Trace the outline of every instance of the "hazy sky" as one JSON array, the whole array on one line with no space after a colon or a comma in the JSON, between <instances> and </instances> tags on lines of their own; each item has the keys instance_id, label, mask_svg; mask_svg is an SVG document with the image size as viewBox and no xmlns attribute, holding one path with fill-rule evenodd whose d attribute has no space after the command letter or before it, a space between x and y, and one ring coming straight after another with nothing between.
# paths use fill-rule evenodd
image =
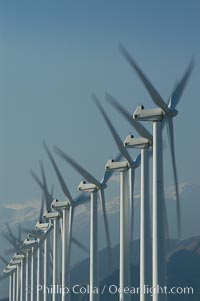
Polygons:
<instances>
[{"instance_id":1,"label":"hazy sky","mask_svg":"<svg viewBox=\"0 0 200 301\"><path fill-rule=\"evenodd\" d=\"M0 203L26 201L40 198L41 193L29 175L30 167L39 173L38 160L43 159L50 184L55 183L55 175L42 146L42 140L46 141L50 148L55 144L70 154L91 171L99 178L103 175L104 167L107 160L116 154L116 147L103 120L91 99L92 91L97 94L123 139L133 130L104 100L104 91L109 91L132 113L141 101L147 108L155 107L138 78L118 51L118 42L121 41L129 50L151 79L166 101L176 80L180 78L193 54L195 58L196 66L190 81L178 107L179 113L175 121L176 152L179 177L180 182L198 183L200 176L199 154L200 150L199 129L199 114L200 104L199 100L200 20L200 1L50 1L1 1L0 5L0 156ZM74 196L81 177L59 158L55 157ZM165 165L166 185L173 185L169 153L167 148L165 154ZM59 185L55 193L60 194Z\"/></svg>"},{"instance_id":2,"label":"hazy sky","mask_svg":"<svg viewBox=\"0 0 200 301\"><path fill-rule=\"evenodd\" d=\"M14 208L13 203L25 202L30 203L41 198L41 193L28 172L32 168L39 174L38 160L43 159L49 184L55 183L55 196L59 198L63 196L51 165L42 147L44 139L52 151L54 143L71 155L91 171L98 178L102 177L106 161L118 153L115 144L103 120L91 99L92 92L96 93L112 120L122 139L133 131L127 122L104 101L105 91L111 92L132 114L138 104L142 103L149 108L155 107L138 78L118 51L118 42L121 41L138 62L166 100L173 88L175 81L181 77L192 56L195 56L196 66L185 92L177 108L179 113L174 122L175 129L177 164L180 183L199 184L200 174L200 159L199 119L200 101L199 97L200 77L200 1L140 1L86 1L55 1L50 0L18 1L0 0L0 207L11 204L10 208ZM73 195L77 194L76 190L81 178L72 168L55 155L57 161ZM173 184L171 164L168 147L164 153L165 162L165 183L167 188ZM109 187L109 191L115 188L114 195L118 192L118 183L111 181ZM193 220L191 213L186 222L194 224L197 218ZM2 209L2 216L7 219L7 211ZM0 253L6 248L2 241ZM196 206L192 207L188 209L196 211ZM163 136L167 143L166 131ZM151 131L151 124L147 125ZM138 154L132 151L133 156Z\"/></svg>"}]
</instances>

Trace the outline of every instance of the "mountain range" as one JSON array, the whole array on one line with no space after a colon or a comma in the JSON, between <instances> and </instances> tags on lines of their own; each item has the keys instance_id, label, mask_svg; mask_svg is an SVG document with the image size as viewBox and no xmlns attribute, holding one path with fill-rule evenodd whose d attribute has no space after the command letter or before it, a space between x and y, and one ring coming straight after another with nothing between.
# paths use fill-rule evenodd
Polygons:
<instances>
[{"instance_id":1,"label":"mountain range","mask_svg":"<svg viewBox=\"0 0 200 301\"><path fill-rule=\"evenodd\" d=\"M199 215L200 209L200 186L183 183L179 185L182 212L183 230L183 238L193 237L199 235L200 223ZM17 229L19 222L24 228L28 228L32 229L37 220L39 213L40 202L37 200L31 201L17 203L9 202L0 205L0 228L5 231L5 222L9 222L14 233L18 235ZM89 216L90 218L89 203L79 207L75 214L73 230L73 235L89 248ZM119 196L107 198L107 209L109 217L109 223L112 236L112 245L114 246L116 257L115 269L117 270L119 253L118 251L119 233ZM175 197L173 189L169 189L166 193L167 206L170 229L170 237L174 239L176 235L175 210ZM76 273L76 267L80 265L88 266L88 253L85 253L73 245L72 248L72 275ZM104 253L106 253L106 246L102 213L101 206L99 206L99 248ZM135 238L138 239L139 235L139 224L140 196L138 192L135 196ZM10 246L6 240L0 235L1 249L0 254L5 256L8 261L14 252L9 253ZM135 251L132 255L132 262L137 265L139 256L139 243L136 239L135 246ZM0 281L0 296L6 296L7 290L7 281ZM171 240L173 250L184 245L185 240L181 241L177 246L176 240ZM1 262L0 265L0 270L2 271L5 265ZM191 238L191 244L188 241L187 245L192 245L193 238ZM106 277L106 273L102 275L102 279ZM105 258L104 254L102 258ZM77 273L80 275L83 273Z\"/></svg>"}]
</instances>

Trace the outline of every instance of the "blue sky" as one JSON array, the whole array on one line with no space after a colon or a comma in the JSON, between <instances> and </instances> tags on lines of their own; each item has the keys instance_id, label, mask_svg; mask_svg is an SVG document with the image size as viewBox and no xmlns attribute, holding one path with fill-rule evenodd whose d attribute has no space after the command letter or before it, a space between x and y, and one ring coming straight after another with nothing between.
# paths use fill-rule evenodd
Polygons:
<instances>
[{"instance_id":1,"label":"blue sky","mask_svg":"<svg viewBox=\"0 0 200 301\"><path fill-rule=\"evenodd\" d=\"M176 149L180 182L199 182L199 162L198 157L200 145L196 138L199 103L198 98L199 68L199 1L170 1L163 3L156 1L149 3L145 1L111 1L107 2L93 1L76 2L68 1L36 1L29 3L25 1L15 2L1 1L1 10L0 61L1 65L0 78L1 85L0 146L0 158L1 202L17 202L40 198L40 193L29 174L30 167L39 173L38 160L43 159L48 174L49 184L56 183L55 176L42 147L42 140L46 141L50 148L55 144L73 156L99 178L103 174L105 161L116 154L116 148L108 130L91 99L92 91L97 94L107 110L122 138L132 132L132 128L114 111L104 101L104 91L109 91L132 112L140 102L149 107L153 107L152 102L139 80L118 51L118 41L122 41L144 69L163 97L167 100L176 79L182 75L192 55L196 58L196 66L191 79L178 107L180 113L175 121ZM57 160L66 178L74 195L81 177L58 158ZM165 153L166 167L166 185L172 185L172 181L168 149ZM58 186L56 192L59 196L60 190Z\"/></svg>"},{"instance_id":2,"label":"blue sky","mask_svg":"<svg viewBox=\"0 0 200 301\"><path fill-rule=\"evenodd\" d=\"M200 168L199 112L200 108L199 96L200 70L199 64L200 58L200 1L194 1L70 1L43 1L39 0L29 1L16 1L0 0L0 179L0 208L10 204L30 202L41 199L41 193L29 174L30 167L39 174L39 159L44 160L49 186L54 182L56 198L63 197L53 170L42 146L43 139L51 148L55 144L70 154L91 171L98 178L102 177L106 161L117 154L116 146L103 120L91 99L92 92L96 93L112 120L122 139L134 131L104 100L105 91L110 92L132 113L140 102L149 108L155 107L138 78L118 51L118 41L122 42L142 67L159 91L163 98L167 100L176 80L182 75L191 57L195 56L196 66L185 92L178 106L179 114L174 121L176 142L176 151L179 183L199 184ZM81 178L75 171L55 155L58 164L73 195L77 194L77 187ZM165 162L165 183L167 188L173 185L171 164L168 147L164 153ZM114 190L114 195L118 194L118 183L111 181L108 191ZM183 221L194 225L194 229L199 229L196 220L192 223L192 213ZM167 137L165 132L164 137L167 143ZM150 130L152 126L145 124ZM135 157L138 152L132 152ZM9 211L5 209L2 214ZM192 209L197 210L195 205Z\"/></svg>"},{"instance_id":3,"label":"blue sky","mask_svg":"<svg viewBox=\"0 0 200 301\"><path fill-rule=\"evenodd\" d=\"M199 34L200 6L199 1L150 1L25 1L1 1L0 8L0 118L0 181L1 185L0 202L17 202L40 198L40 193L29 174L30 167L39 173L38 160L43 159L47 171L50 184L56 182L54 173L42 147L42 140L46 141L50 148L55 144L73 156L99 178L103 173L106 160L116 154L116 148L108 130L91 99L92 91L98 95L123 139L132 131L131 127L114 111L104 102L104 92L109 91L132 113L141 101L147 107L155 107L139 80L118 51L118 40L126 46L143 68L166 101L172 90L175 80L181 76L193 54L197 63L190 81L178 107L179 114L175 121L176 149L178 170L180 182L198 183L199 175L199 159L200 143L198 138L199 80L199 57L200 49ZM56 159L74 196L81 177L58 158ZM173 185L169 154L167 148L165 152L166 168L166 185ZM58 186L56 192L61 194Z\"/></svg>"}]
</instances>

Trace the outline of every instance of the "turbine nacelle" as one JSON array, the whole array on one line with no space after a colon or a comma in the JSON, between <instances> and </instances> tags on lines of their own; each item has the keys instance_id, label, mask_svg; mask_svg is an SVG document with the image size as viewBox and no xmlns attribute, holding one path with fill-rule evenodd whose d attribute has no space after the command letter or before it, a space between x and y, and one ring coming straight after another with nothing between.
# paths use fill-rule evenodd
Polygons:
<instances>
[{"instance_id":1,"label":"turbine nacelle","mask_svg":"<svg viewBox=\"0 0 200 301\"><path fill-rule=\"evenodd\" d=\"M46 211L43 216L44 218L48 220L48 219L51 220L51 219L56 220L54 219L59 219L61 215L60 216L59 212L50 212Z\"/></svg>"},{"instance_id":2,"label":"turbine nacelle","mask_svg":"<svg viewBox=\"0 0 200 301\"><path fill-rule=\"evenodd\" d=\"M153 109L144 109L144 107L145 106L141 105L137 107L133 115L133 118L137 120L144 121L160 121L162 120L164 116L164 112L163 110L159 108Z\"/></svg>"},{"instance_id":3,"label":"turbine nacelle","mask_svg":"<svg viewBox=\"0 0 200 301\"><path fill-rule=\"evenodd\" d=\"M136 148L140 149L149 148L150 145L152 145L152 141L151 141L147 139L142 137L136 138L132 135L128 135L125 140L124 143L125 147L130 148Z\"/></svg>"},{"instance_id":4,"label":"turbine nacelle","mask_svg":"<svg viewBox=\"0 0 200 301\"><path fill-rule=\"evenodd\" d=\"M81 191L89 191L87 192L97 191L101 188L96 185L92 183L88 183L85 181L81 181L78 187L78 190Z\"/></svg>"},{"instance_id":5,"label":"turbine nacelle","mask_svg":"<svg viewBox=\"0 0 200 301\"><path fill-rule=\"evenodd\" d=\"M141 105L137 107L133 115L133 118L137 120L144 121L162 121L163 118L173 117L177 115L178 113L178 111L174 109L169 109L165 112L164 110L160 108L150 109L144 109L144 107L145 106Z\"/></svg>"},{"instance_id":6,"label":"turbine nacelle","mask_svg":"<svg viewBox=\"0 0 200 301\"><path fill-rule=\"evenodd\" d=\"M8 265L3 271L3 274L8 274L12 272L13 270L17 268L17 266L12 266Z\"/></svg>"},{"instance_id":7,"label":"turbine nacelle","mask_svg":"<svg viewBox=\"0 0 200 301\"><path fill-rule=\"evenodd\" d=\"M21 264L21 261L19 260L12 259L9 264L9 265L13 266L11 265L17 266Z\"/></svg>"},{"instance_id":8,"label":"turbine nacelle","mask_svg":"<svg viewBox=\"0 0 200 301\"><path fill-rule=\"evenodd\" d=\"M71 205L70 201L66 200L67 201L60 201L56 199L54 199L51 205L53 209L57 210L62 209L69 209Z\"/></svg>"},{"instance_id":9,"label":"turbine nacelle","mask_svg":"<svg viewBox=\"0 0 200 301\"><path fill-rule=\"evenodd\" d=\"M28 248L29 249L37 245L38 245L38 243L37 239L31 240L27 238L26 240L25 238L22 248Z\"/></svg>"},{"instance_id":10,"label":"turbine nacelle","mask_svg":"<svg viewBox=\"0 0 200 301\"><path fill-rule=\"evenodd\" d=\"M46 231L49 227L49 223L45 223L37 222L35 226L36 231L37 230Z\"/></svg>"},{"instance_id":11,"label":"turbine nacelle","mask_svg":"<svg viewBox=\"0 0 200 301\"><path fill-rule=\"evenodd\" d=\"M130 167L128 162L126 161L115 162L112 158L111 160L107 160L109 161L107 162L105 167L106 171L124 171L129 169L129 167Z\"/></svg>"},{"instance_id":12,"label":"turbine nacelle","mask_svg":"<svg viewBox=\"0 0 200 301\"><path fill-rule=\"evenodd\" d=\"M14 259L19 260L24 259L25 255L23 254L15 254L13 258Z\"/></svg>"},{"instance_id":13,"label":"turbine nacelle","mask_svg":"<svg viewBox=\"0 0 200 301\"><path fill-rule=\"evenodd\" d=\"M17 267L18 266L11 263L10 262L4 270L3 269L3 274L9 273L16 269Z\"/></svg>"}]
</instances>

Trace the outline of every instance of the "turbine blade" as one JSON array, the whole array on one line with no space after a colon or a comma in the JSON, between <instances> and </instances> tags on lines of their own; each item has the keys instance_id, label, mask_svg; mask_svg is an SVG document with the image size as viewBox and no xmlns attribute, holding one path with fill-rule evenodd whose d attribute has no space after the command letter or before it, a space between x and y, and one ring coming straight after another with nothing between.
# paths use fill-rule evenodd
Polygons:
<instances>
[{"instance_id":1,"label":"turbine blade","mask_svg":"<svg viewBox=\"0 0 200 301\"><path fill-rule=\"evenodd\" d=\"M45 198L43 193L42 199L40 211L39 218L39 222L42 222L43 220L44 206Z\"/></svg>"},{"instance_id":2,"label":"turbine blade","mask_svg":"<svg viewBox=\"0 0 200 301\"><path fill-rule=\"evenodd\" d=\"M51 189L51 196L53 200L54 187L53 183Z\"/></svg>"},{"instance_id":3,"label":"turbine blade","mask_svg":"<svg viewBox=\"0 0 200 301\"><path fill-rule=\"evenodd\" d=\"M74 206L71 206L71 230L72 228L74 217ZM72 230L71 231L72 233Z\"/></svg>"},{"instance_id":4,"label":"turbine blade","mask_svg":"<svg viewBox=\"0 0 200 301\"><path fill-rule=\"evenodd\" d=\"M141 162L141 152L134 161L135 162L135 166L136 168L140 166Z\"/></svg>"},{"instance_id":5,"label":"turbine blade","mask_svg":"<svg viewBox=\"0 0 200 301\"><path fill-rule=\"evenodd\" d=\"M47 146L44 141L43 145L46 151L53 166L59 181L61 187L63 192L66 196L71 204L73 203L73 199L69 190L59 170L52 155L49 150Z\"/></svg>"},{"instance_id":6,"label":"turbine blade","mask_svg":"<svg viewBox=\"0 0 200 301\"><path fill-rule=\"evenodd\" d=\"M110 172L106 171L105 172L103 178L101 182L102 184L106 184L112 176L114 172L115 171L108 171ZM120 152L114 159L115 162L117 162L121 159L122 155Z\"/></svg>"},{"instance_id":7,"label":"turbine blade","mask_svg":"<svg viewBox=\"0 0 200 301\"><path fill-rule=\"evenodd\" d=\"M33 231L32 229L24 228L23 227L22 231L24 234L28 234Z\"/></svg>"},{"instance_id":8,"label":"turbine blade","mask_svg":"<svg viewBox=\"0 0 200 301\"><path fill-rule=\"evenodd\" d=\"M53 226L50 226L48 229L40 239L39 242L39 244L43 243L44 241L53 229Z\"/></svg>"},{"instance_id":9,"label":"turbine blade","mask_svg":"<svg viewBox=\"0 0 200 301\"><path fill-rule=\"evenodd\" d=\"M72 238L72 242L76 245L83 251L88 254L89 252L88 248L87 248L81 243L76 239L73 237Z\"/></svg>"},{"instance_id":10,"label":"turbine blade","mask_svg":"<svg viewBox=\"0 0 200 301\"><path fill-rule=\"evenodd\" d=\"M170 98L169 103L169 107L173 109L175 109L180 100L181 97L189 79L191 74L193 70L195 65L194 60L195 59L191 59L191 60L188 67L187 68L181 80L177 83L175 88Z\"/></svg>"},{"instance_id":11,"label":"turbine blade","mask_svg":"<svg viewBox=\"0 0 200 301\"><path fill-rule=\"evenodd\" d=\"M9 255L12 254L12 256L14 252L15 254L18 250L19 249L12 248L11 249L7 249L5 253L5 254Z\"/></svg>"},{"instance_id":12,"label":"turbine blade","mask_svg":"<svg viewBox=\"0 0 200 301\"><path fill-rule=\"evenodd\" d=\"M80 165L77 163L70 157L60 149L58 147L54 146L54 149L56 153L60 156L72 166L80 173L83 178L89 182L94 184L98 186L99 188L101 185L101 183L95 178L86 170Z\"/></svg>"},{"instance_id":13,"label":"turbine blade","mask_svg":"<svg viewBox=\"0 0 200 301\"><path fill-rule=\"evenodd\" d=\"M155 88L149 80L142 70L138 65L133 59L129 53L121 43L119 43L119 49L121 53L128 62L134 69L146 88L154 103L166 112L170 111L169 110L168 106Z\"/></svg>"},{"instance_id":14,"label":"turbine blade","mask_svg":"<svg viewBox=\"0 0 200 301\"><path fill-rule=\"evenodd\" d=\"M163 196L163 205L164 209L163 207L164 213L164 220L165 230L165 234L166 238L165 236L167 243L167 247L169 251L169 237L170 239L169 232L169 226L167 213L166 202L165 196Z\"/></svg>"},{"instance_id":15,"label":"turbine blade","mask_svg":"<svg viewBox=\"0 0 200 301\"><path fill-rule=\"evenodd\" d=\"M6 234L2 231L3 232L1 232L3 237L15 248L17 248L17 244L15 244L15 242Z\"/></svg>"},{"instance_id":16,"label":"turbine blade","mask_svg":"<svg viewBox=\"0 0 200 301\"><path fill-rule=\"evenodd\" d=\"M84 193L86 192L83 193L84 192L80 193L78 197L76 197L74 204L74 206L77 206L85 203L89 201L90 201L90 197L89 194Z\"/></svg>"},{"instance_id":17,"label":"turbine blade","mask_svg":"<svg viewBox=\"0 0 200 301\"><path fill-rule=\"evenodd\" d=\"M31 175L36 182L44 193L45 198L46 202L46 208L47 210L49 202L48 201L51 197L48 192L48 190L47 192L43 183L42 183L38 177L33 171L31 168L30 173Z\"/></svg>"},{"instance_id":18,"label":"turbine blade","mask_svg":"<svg viewBox=\"0 0 200 301\"><path fill-rule=\"evenodd\" d=\"M17 245L16 239L12 232L10 227L7 222L5 224L9 233L11 237L12 245L17 249L18 246Z\"/></svg>"},{"instance_id":19,"label":"turbine blade","mask_svg":"<svg viewBox=\"0 0 200 301\"><path fill-rule=\"evenodd\" d=\"M112 269L112 252L111 241L109 228L107 215L106 208L105 199L105 195L104 190L99 190L100 200L101 198L102 207L104 222L106 238L108 251L108 260L109 270L111 273Z\"/></svg>"},{"instance_id":20,"label":"turbine blade","mask_svg":"<svg viewBox=\"0 0 200 301\"><path fill-rule=\"evenodd\" d=\"M138 121L136 121L128 111L112 96L108 93L106 93L106 97L105 97L108 103L110 104L121 113L124 117L134 128L138 133L138 134L147 139L151 141L151 142L153 141L153 137L151 133Z\"/></svg>"},{"instance_id":21,"label":"turbine blade","mask_svg":"<svg viewBox=\"0 0 200 301\"><path fill-rule=\"evenodd\" d=\"M20 247L21 243L21 226L19 223L19 228L18 232L19 230L18 239L18 247Z\"/></svg>"},{"instance_id":22,"label":"turbine blade","mask_svg":"<svg viewBox=\"0 0 200 301\"><path fill-rule=\"evenodd\" d=\"M35 253L47 237L52 230L53 228L53 226L50 226L46 232L44 234L39 240L39 241L38 245L35 246L33 252L34 255Z\"/></svg>"},{"instance_id":23,"label":"turbine blade","mask_svg":"<svg viewBox=\"0 0 200 301\"><path fill-rule=\"evenodd\" d=\"M37 238L41 238L41 232L40 234L41 231L36 230L32 229L24 228L23 227L22 232L26 234L31 234L35 236L37 236Z\"/></svg>"},{"instance_id":24,"label":"turbine blade","mask_svg":"<svg viewBox=\"0 0 200 301\"><path fill-rule=\"evenodd\" d=\"M1 254L0 256L0 260L6 265L10 264L9 263Z\"/></svg>"},{"instance_id":25,"label":"turbine blade","mask_svg":"<svg viewBox=\"0 0 200 301\"><path fill-rule=\"evenodd\" d=\"M92 96L93 100L97 106L99 110L103 116L109 128L117 146L122 155L124 156L131 166L134 166L134 163L131 157L128 152L119 136L111 122L108 117L101 105L99 101L95 95L93 94Z\"/></svg>"},{"instance_id":26,"label":"turbine blade","mask_svg":"<svg viewBox=\"0 0 200 301\"><path fill-rule=\"evenodd\" d=\"M42 183L38 177L31 168L30 173L31 175L36 182L40 187L43 191L44 189L44 187Z\"/></svg>"},{"instance_id":27,"label":"turbine blade","mask_svg":"<svg viewBox=\"0 0 200 301\"><path fill-rule=\"evenodd\" d=\"M53 253L52 248L53 247L49 246L50 256L51 265L52 267L53 257Z\"/></svg>"},{"instance_id":28,"label":"turbine blade","mask_svg":"<svg viewBox=\"0 0 200 301\"><path fill-rule=\"evenodd\" d=\"M41 160L40 159L39 163L41 171L43 182L44 192L46 200L46 208L48 212L51 212L51 201L52 201L48 191L46 178L43 164Z\"/></svg>"},{"instance_id":29,"label":"turbine blade","mask_svg":"<svg viewBox=\"0 0 200 301\"><path fill-rule=\"evenodd\" d=\"M172 162L173 173L174 179L175 188L176 200L177 221L177 233L178 239L180 239L182 234L181 223L181 214L179 193L178 180L176 163L175 156L174 136L173 122L172 118L167 118L166 123L168 136L170 149L171 156Z\"/></svg>"}]
</instances>

